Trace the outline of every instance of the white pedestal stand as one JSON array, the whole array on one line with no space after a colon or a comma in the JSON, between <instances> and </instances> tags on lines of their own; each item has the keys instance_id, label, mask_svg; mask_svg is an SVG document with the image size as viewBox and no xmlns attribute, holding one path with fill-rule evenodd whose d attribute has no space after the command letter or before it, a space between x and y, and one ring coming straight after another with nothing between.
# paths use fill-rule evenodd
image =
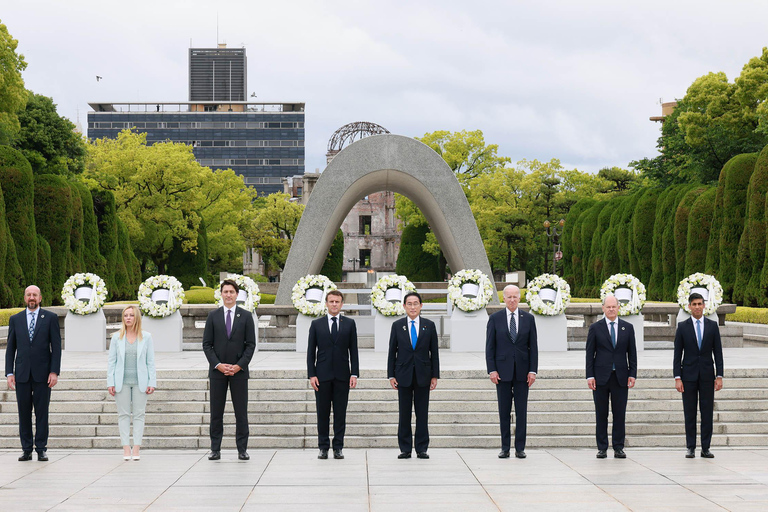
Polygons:
<instances>
[{"instance_id":1,"label":"white pedestal stand","mask_svg":"<svg viewBox=\"0 0 768 512\"><path fill-rule=\"evenodd\" d=\"M96 312L88 315L78 315L71 312L68 312L65 318L65 332L64 349L67 351L88 352L102 352L106 350L106 319L102 309L100 309Z\"/></svg>"},{"instance_id":2,"label":"white pedestal stand","mask_svg":"<svg viewBox=\"0 0 768 512\"><path fill-rule=\"evenodd\" d=\"M644 318L642 314L638 315L631 315L620 317L622 319L632 324L634 328L636 344L636 348L638 352L644 351Z\"/></svg>"},{"instance_id":3,"label":"white pedestal stand","mask_svg":"<svg viewBox=\"0 0 768 512\"><path fill-rule=\"evenodd\" d=\"M451 331L450 336L450 348L451 352L485 352L486 331L488 320L488 315L485 308L470 312L465 312L455 307L452 310L450 320Z\"/></svg>"},{"instance_id":4,"label":"white pedestal stand","mask_svg":"<svg viewBox=\"0 0 768 512\"><path fill-rule=\"evenodd\" d=\"M183 322L181 314L178 310L176 312L166 317L160 318L152 318L146 315L142 319L142 329L149 332L152 336L155 352L181 352L183 349Z\"/></svg>"},{"instance_id":5,"label":"white pedestal stand","mask_svg":"<svg viewBox=\"0 0 768 512\"><path fill-rule=\"evenodd\" d=\"M296 352L306 353L308 349L308 338L311 322L317 318L298 313L296 321Z\"/></svg>"},{"instance_id":6,"label":"white pedestal stand","mask_svg":"<svg viewBox=\"0 0 768 512\"><path fill-rule=\"evenodd\" d=\"M374 321L374 352L388 352L389 348L389 341L391 333L392 324L404 316L386 316L379 313L373 307Z\"/></svg>"},{"instance_id":7,"label":"white pedestal stand","mask_svg":"<svg viewBox=\"0 0 768 512\"><path fill-rule=\"evenodd\" d=\"M537 331L537 338L538 350L542 352L568 352L567 333L567 320L565 314L551 316L534 314Z\"/></svg>"}]
</instances>

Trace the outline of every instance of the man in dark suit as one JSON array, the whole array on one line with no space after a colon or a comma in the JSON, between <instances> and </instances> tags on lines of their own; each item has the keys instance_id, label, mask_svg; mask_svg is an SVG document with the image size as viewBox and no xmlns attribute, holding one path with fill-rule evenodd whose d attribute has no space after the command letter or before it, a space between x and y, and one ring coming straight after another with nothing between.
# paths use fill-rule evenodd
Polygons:
<instances>
[{"instance_id":1,"label":"man in dark suit","mask_svg":"<svg viewBox=\"0 0 768 512\"><path fill-rule=\"evenodd\" d=\"M400 450L399 459L410 459L414 441L418 459L428 459L427 449L429 444L428 421L429 392L435 389L439 375L439 363L437 329L433 322L420 316L422 305L421 296L415 292L406 293L403 301L407 317L394 322L391 329L389 345L387 374L392 387L398 390L399 409L398 442ZM412 436L411 421L411 412L414 408L416 419L415 440Z\"/></svg>"},{"instance_id":2,"label":"man in dark suit","mask_svg":"<svg viewBox=\"0 0 768 512\"><path fill-rule=\"evenodd\" d=\"M677 391L682 393L685 421L686 442L687 448L686 458L695 458L696 439L697 401L700 405L701 421L701 458L715 458L710 449L713 426L714 393L723 387L723 359L721 339L717 322L703 317L704 300L701 294L692 293L689 298L689 307L692 317L678 324L674 344L673 372Z\"/></svg>"},{"instance_id":3,"label":"man in dark suit","mask_svg":"<svg viewBox=\"0 0 768 512\"><path fill-rule=\"evenodd\" d=\"M19 431L23 453L18 461L31 461L33 446L32 417L33 407L35 414L35 424L34 447L37 452L39 461L48 461L46 453L49 430L48 414L51 390L57 383L61 360L61 342L59 322L56 314L40 308L41 300L40 288L33 285L26 288L24 295L26 306L25 310L10 317L6 353L6 372L8 388L16 391L19 420Z\"/></svg>"},{"instance_id":4,"label":"man in dark suit","mask_svg":"<svg viewBox=\"0 0 768 512\"><path fill-rule=\"evenodd\" d=\"M224 306L209 313L207 318L203 335L203 350L209 362L211 424L210 428L211 448L210 460L219 460L223 430L223 417L228 386L231 395L236 421L236 443L239 460L248 460L247 446L249 434L247 411L249 374L248 365L255 351L255 328L252 314L236 305L239 288L236 282L228 279L221 283L220 288Z\"/></svg>"},{"instance_id":5,"label":"man in dark suit","mask_svg":"<svg viewBox=\"0 0 768 512\"><path fill-rule=\"evenodd\" d=\"M343 296L341 292L335 290L328 292L326 298L328 314L311 322L308 339L307 368L310 383L315 391L319 454L318 459L327 459L330 446L329 427L331 406L333 406L334 424L333 451L334 459L343 459L343 446L349 390L356 387L359 368L356 323L350 318L341 316L340 312L343 305Z\"/></svg>"},{"instance_id":6,"label":"man in dark suit","mask_svg":"<svg viewBox=\"0 0 768 512\"><path fill-rule=\"evenodd\" d=\"M526 458L525 454L528 392L536 379L538 364L537 330L533 315L519 310L520 290L517 286L509 285L502 290L506 308L491 315L487 324L486 335L486 363L490 379L496 386L500 422L501 440L501 451L498 458L509 458L511 443L511 416L513 397L516 414L515 445L515 457Z\"/></svg>"},{"instance_id":7,"label":"man in dark suit","mask_svg":"<svg viewBox=\"0 0 768 512\"><path fill-rule=\"evenodd\" d=\"M635 336L632 324L618 318L618 299L613 295L607 295L602 306L605 318L594 323L589 327L586 345L586 372L588 387L592 389L596 412L596 437L598 449L597 458L602 459L607 458L608 440L607 430L609 401L611 405L613 422L612 433L612 443L615 458L624 459L626 455L623 449L625 442L625 419L629 388L634 387L637 374L637 356Z\"/></svg>"}]
</instances>

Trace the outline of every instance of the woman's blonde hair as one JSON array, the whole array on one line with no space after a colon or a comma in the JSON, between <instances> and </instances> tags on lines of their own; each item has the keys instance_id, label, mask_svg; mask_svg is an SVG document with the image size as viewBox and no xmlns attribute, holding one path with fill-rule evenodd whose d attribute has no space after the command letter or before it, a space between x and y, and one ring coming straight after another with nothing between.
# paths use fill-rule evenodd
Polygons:
<instances>
[{"instance_id":1,"label":"woman's blonde hair","mask_svg":"<svg viewBox=\"0 0 768 512\"><path fill-rule=\"evenodd\" d=\"M135 320L132 330L134 332L137 334L137 340L142 338L141 319L142 318L140 310L138 306L134 305L128 305L122 310L121 317L121 327L119 333L119 337L122 338L126 336L127 330L124 319L124 314L128 309L132 309L134 314Z\"/></svg>"}]
</instances>

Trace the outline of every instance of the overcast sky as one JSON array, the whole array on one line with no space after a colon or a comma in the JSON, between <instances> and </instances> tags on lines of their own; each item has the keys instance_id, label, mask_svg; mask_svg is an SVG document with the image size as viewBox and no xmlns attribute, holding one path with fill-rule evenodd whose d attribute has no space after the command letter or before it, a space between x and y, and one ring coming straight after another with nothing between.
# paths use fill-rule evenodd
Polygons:
<instances>
[{"instance_id":1,"label":"overcast sky","mask_svg":"<svg viewBox=\"0 0 768 512\"><path fill-rule=\"evenodd\" d=\"M89 102L188 101L188 47L215 47L217 41L248 50L248 93L256 92L258 101L306 102L306 171L324 168L328 140L337 128L352 121L371 121L401 135L418 136L437 130L483 130L487 142L499 144L499 154L516 160L559 158L566 166L594 172L605 166L626 166L632 160L655 155L659 126L647 118L661 114L660 102L681 98L694 79L711 71L724 71L732 82L744 64L768 45L768 0L755 1L618 1L566 0L512 1L308 1L90 0L6 0L0 11L0 19L8 28L29 65L23 75L28 89L54 98L61 114L85 125Z\"/></svg>"}]
</instances>

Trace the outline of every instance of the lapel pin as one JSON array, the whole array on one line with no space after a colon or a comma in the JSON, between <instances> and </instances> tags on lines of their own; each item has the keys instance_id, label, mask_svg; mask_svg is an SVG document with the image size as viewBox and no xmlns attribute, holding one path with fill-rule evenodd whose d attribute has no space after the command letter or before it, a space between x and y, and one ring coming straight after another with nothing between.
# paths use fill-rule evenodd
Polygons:
<instances>
[{"instance_id":1,"label":"lapel pin","mask_svg":"<svg viewBox=\"0 0 768 512\"><path fill-rule=\"evenodd\" d=\"M406 331L407 331L406 326L403 326L403 330Z\"/></svg>"},{"instance_id":2,"label":"lapel pin","mask_svg":"<svg viewBox=\"0 0 768 512\"><path fill-rule=\"evenodd\" d=\"M621 330L624 331L625 329L625 327L622 327Z\"/></svg>"},{"instance_id":3,"label":"lapel pin","mask_svg":"<svg viewBox=\"0 0 768 512\"><path fill-rule=\"evenodd\" d=\"M236 314L236 318L237 316L239 319L240 315L241 314Z\"/></svg>"},{"instance_id":4,"label":"lapel pin","mask_svg":"<svg viewBox=\"0 0 768 512\"><path fill-rule=\"evenodd\" d=\"M40 317L41 319L45 317L45 315L41 315Z\"/></svg>"}]
</instances>

